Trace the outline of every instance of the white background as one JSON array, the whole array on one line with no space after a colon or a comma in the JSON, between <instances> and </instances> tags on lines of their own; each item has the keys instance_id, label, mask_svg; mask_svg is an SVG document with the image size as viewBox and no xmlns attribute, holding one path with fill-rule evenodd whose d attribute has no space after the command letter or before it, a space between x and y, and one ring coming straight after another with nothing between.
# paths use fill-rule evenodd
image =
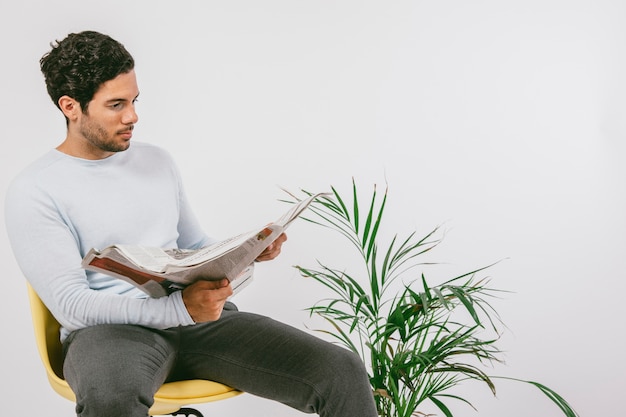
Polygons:
<instances>
[{"instance_id":1,"label":"white background","mask_svg":"<svg viewBox=\"0 0 626 417\"><path fill-rule=\"evenodd\" d=\"M274 219L286 209L279 187L323 191L333 185L346 191L353 176L364 192L390 184L385 234L425 233L442 224L447 234L435 257L445 264L427 271L434 281L502 259L490 272L494 286L510 292L495 304L508 328L501 340L506 366L496 366L492 373L540 381L560 392L585 417L621 414L626 376L623 296L626 240L625 139L626 3L617 0L433 1L72 1L1 1L0 132L0 192L3 198L8 182L25 165L64 139L64 120L48 98L37 62L52 40L83 29L100 30L122 41L135 57L140 90L140 120L133 140L156 143L173 153L182 170L188 193L205 228L215 237L226 237ZM2 415L72 416L74 405L51 392L34 347L23 277L14 261L4 231L0 236L3 298L0 309L3 320L0 354ZM303 310L323 296L318 286L299 277L291 265L314 266L316 257L343 267L338 239L297 222L280 259L258 268L257 280L237 299L240 308L268 314L302 328L312 323ZM494 417L559 416L557 409L534 388L500 380L497 400L480 384L463 386L457 393L471 400L479 412L461 404L455 406L456 415ZM198 407L208 416L296 416L301 414L279 404L245 395L234 399Z\"/></svg>"}]
</instances>

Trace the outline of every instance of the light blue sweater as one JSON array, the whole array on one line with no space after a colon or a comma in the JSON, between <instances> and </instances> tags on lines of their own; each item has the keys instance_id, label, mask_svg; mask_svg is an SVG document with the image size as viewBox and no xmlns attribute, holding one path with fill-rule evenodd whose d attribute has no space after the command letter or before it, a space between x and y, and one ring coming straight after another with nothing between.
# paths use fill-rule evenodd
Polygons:
<instances>
[{"instance_id":1,"label":"light blue sweater","mask_svg":"<svg viewBox=\"0 0 626 417\"><path fill-rule=\"evenodd\" d=\"M72 157L55 150L50 151L15 178L7 192L5 213L8 235L17 261L25 276L62 326L62 340L71 331L93 325L109 323L136 324L154 328L166 328L194 323L184 305L180 291L163 298L151 298L128 283L99 273L86 272L81 267L81 259L91 247L101 249L112 244L136 244L169 248L198 248L213 242L201 229L186 199L179 173L170 155L160 148L142 143L133 142L129 149L102 160L86 160Z\"/></svg>"}]
</instances>

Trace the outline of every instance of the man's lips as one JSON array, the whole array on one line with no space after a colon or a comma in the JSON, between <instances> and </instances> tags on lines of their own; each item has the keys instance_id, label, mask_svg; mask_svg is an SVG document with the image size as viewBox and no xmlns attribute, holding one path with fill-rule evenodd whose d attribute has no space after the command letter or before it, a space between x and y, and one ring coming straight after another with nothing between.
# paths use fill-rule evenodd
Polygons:
<instances>
[{"instance_id":1,"label":"man's lips","mask_svg":"<svg viewBox=\"0 0 626 417\"><path fill-rule=\"evenodd\" d=\"M132 127L118 131L118 134L125 138L126 138L130 139L132 136L133 127Z\"/></svg>"}]
</instances>

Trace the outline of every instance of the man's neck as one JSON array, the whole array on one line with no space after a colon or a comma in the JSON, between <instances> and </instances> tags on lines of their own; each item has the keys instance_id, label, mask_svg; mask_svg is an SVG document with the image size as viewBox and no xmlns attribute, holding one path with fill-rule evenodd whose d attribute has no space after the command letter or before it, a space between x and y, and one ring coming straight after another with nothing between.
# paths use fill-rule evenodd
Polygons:
<instances>
[{"instance_id":1,"label":"man's neck","mask_svg":"<svg viewBox=\"0 0 626 417\"><path fill-rule=\"evenodd\" d=\"M57 150L68 155L78 158L90 160L98 160L107 158L114 154L115 152L104 151L89 144L84 140L83 141L73 140L68 136L60 145L56 147Z\"/></svg>"}]
</instances>

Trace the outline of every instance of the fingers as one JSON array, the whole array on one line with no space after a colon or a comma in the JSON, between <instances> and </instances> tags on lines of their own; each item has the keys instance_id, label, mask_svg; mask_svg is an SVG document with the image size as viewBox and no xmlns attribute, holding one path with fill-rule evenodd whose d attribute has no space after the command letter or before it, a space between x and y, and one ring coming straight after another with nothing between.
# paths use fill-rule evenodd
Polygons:
<instances>
[{"instance_id":1,"label":"fingers","mask_svg":"<svg viewBox=\"0 0 626 417\"><path fill-rule=\"evenodd\" d=\"M196 323L219 320L224 306L229 297L234 293L227 278L219 281L211 281L201 280L189 286L183 290L183 300L189 314Z\"/></svg>"},{"instance_id":2,"label":"fingers","mask_svg":"<svg viewBox=\"0 0 626 417\"><path fill-rule=\"evenodd\" d=\"M193 284L191 285L193 285L206 290L214 290L229 286L230 283L229 283L228 279L224 278L220 280L199 280Z\"/></svg>"},{"instance_id":3,"label":"fingers","mask_svg":"<svg viewBox=\"0 0 626 417\"><path fill-rule=\"evenodd\" d=\"M287 239L287 235L283 232L278 238L267 247L256 259L256 261L266 261L274 259L281 253L282 245Z\"/></svg>"}]
</instances>

